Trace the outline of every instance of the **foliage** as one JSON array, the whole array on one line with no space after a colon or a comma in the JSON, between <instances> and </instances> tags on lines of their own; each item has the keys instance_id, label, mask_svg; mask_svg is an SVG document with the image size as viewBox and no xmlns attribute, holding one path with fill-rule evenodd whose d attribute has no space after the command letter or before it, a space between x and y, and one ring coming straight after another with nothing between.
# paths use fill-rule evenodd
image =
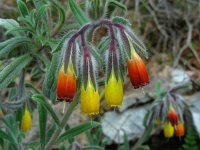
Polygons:
<instances>
[{"instance_id":1,"label":"foliage","mask_svg":"<svg viewBox=\"0 0 200 150\"><path fill-rule=\"evenodd\" d=\"M190 150L192 148L194 150L198 150L199 148L198 144L197 143L197 137L196 133L195 128L193 128L189 127L187 131L186 137L184 138L184 142L185 142L180 149L183 150Z\"/></svg>"}]
</instances>

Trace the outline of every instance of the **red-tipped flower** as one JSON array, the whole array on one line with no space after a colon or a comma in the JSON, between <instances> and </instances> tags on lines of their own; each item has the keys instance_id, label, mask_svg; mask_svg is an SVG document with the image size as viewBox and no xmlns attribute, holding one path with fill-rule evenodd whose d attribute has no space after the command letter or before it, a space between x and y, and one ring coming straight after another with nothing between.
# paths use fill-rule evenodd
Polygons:
<instances>
[{"instance_id":1,"label":"red-tipped flower","mask_svg":"<svg viewBox=\"0 0 200 150\"><path fill-rule=\"evenodd\" d=\"M61 101L71 102L72 101L76 91L76 79L73 67L71 63L68 66L66 74L64 71L64 67L63 65L59 71L57 85L57 99Z\"/></svg>"},{"instance_id":2,"label":"red-tipped flower","mask_svg":"<svg viewBox=\"0 0 200 150\"><path fill-rule=\"evenodd\" d=\"M175 135L179 137L180 137L184 136L185 132L184 126L181 122L179 123L178 124L175 128Z\"/></svg>"},{"instance_id":3,"label":"red-tipped flower","mask_svg":"<svg viewBox=\"0 0 200 150\"><path fill-rule=\"evenodd\" d=\"M171 125L176 125L178 122L178 115L176 111L175 110L171 104L170 106L169 111L167 115L168 120L173 124Z\"/></svg>"},{"instance_id":4,"label":"red-tipped flower","mask_svg":"<svg viewBox=\"0 0 200 150\"><path fill-rule=\"evenodd\" d=\"M134 88L138 88L142 86L147 85L149 83L149 79L146 67L143 61L139 55L137 53L133 47L132 46L131 58L127 60L128 73L129 77Z\"/></svg>"}]
</instances>

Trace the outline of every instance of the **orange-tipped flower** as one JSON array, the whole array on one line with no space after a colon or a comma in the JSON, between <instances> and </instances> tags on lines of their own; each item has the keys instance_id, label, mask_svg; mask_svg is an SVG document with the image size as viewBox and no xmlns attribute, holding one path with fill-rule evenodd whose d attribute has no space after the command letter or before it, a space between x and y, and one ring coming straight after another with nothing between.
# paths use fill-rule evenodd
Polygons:
<instances>
[{"instance_id":1,"label":"orange-tipped flower","mask_svg":"<svg viewBox=\"0 0 200 150\"><path fill-rule=\"evenodd\" d=\"M168 120L173 124L171 125L176 125L178 122L178 115L176 111L174 110L173 106L170 105L169 111L167 116Z\"/></svg>"},{"instance_id":2,"label":"orange-tipped flower","mask_svg":"<svg viewBox=\"0 0 200 150\"><path fill-rule=\"evenodd\" d=\"M26 108L25 108L22 118L21 125L21 129L23 132L27 132L27 131L31 130L32 126L32 121L30 111Z\"/></svg>"},{"instance_id":3,"label":"orange-tipped flower","mask_svg":"<svg viewBox=\"0 0 200 150\"><path fill-rule=\"evenodd\" d=\"M105 84L105 99L107 107L114 107L121 106L123 98L123 85L122 80L119 76L119 78L117 81L115 74L114 76L114 72L112 72L109 78L108 83Z\"/></svg>"},{"instance_id":4,"label":"orange-tipped flower","mask_svg":"<svg viewBox=\"0 0 200 150\"><path fill-rule=\"evenodd\" d=\"M70 102L72 101L76 91L76 79L74 71L72 64L69 64L67 70L66 74L64 71L64 67L63 65L59 71L57 85L57 99L62 101L65 100L66 102Z\"/></svg>"},{"instance_id":5,"label":"orange-tipped flower","mask_svg":"<svg viewBox=\"0 0 200 150\"><path fill-rule=\"evenodd\" d=\"M138 88L142 86L147 85L149 83L149 79L146 67L143 61L139 55L137 53L133 47L132 48L132 55L131 53L132 57L127 61L128 73L129 77L134 88Z\"/></svg>"},{"instance_id":6,"label":"orange-tipped flower","mask_svg":"<svg viewBox=\"0 0 200 150\"><path fill-rule=\"evenodd\" d=\"M96 91L93 85L91 80L88 80L86 87L87 88L84 88L84 84L82 84L81 89L80 97L81 105L81 109L84 114L93 115L98 114L99 112L100 103L100 99L99 94L97 88Z\"/></svg>"},{"instance_id":7,"label":"orange-tipped flower","mask_svg":"<svg viewBox=\"0 0 200 150\"><path fill-rule=\"evenodd\" d=\"M185 136L184 135L185 132L184 127L182 123L178 123L178 124L179 125L175 126L175 135L179 137Z\"/></svg>"},{"instance_id":8,"label":"orange-tipped flower","mask_svg":"<svg viewBox=\"0 0 200 150\"><path fill-rule=\"evenodd\" d=\"M164 125L164 136L167 138L169 138L173 137L174 133L174 129L171 123L169 122L165 122Z\"/></svg>"}]
</instances>

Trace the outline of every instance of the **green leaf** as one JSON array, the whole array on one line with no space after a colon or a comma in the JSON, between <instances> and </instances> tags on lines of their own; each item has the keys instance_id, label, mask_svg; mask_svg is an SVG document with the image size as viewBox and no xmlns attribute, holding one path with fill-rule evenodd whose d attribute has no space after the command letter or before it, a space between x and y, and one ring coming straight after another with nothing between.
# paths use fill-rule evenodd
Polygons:
<instances>
[{"instance_id":1,"label":"green leaf","mask_svg":"<svg viewBox=\"0 0 200 150\"><path fill-rule=\"evenodd\" d=\"M25 145L24 149L22 150L38 150L38 147L35 145L39 145L39 142L38 141L34 141L32 142L31 142Z\"/></svg>"},{"instance_id":2,"label":"green leaf","mask_svg":"<svg viewBox=\"0 0 200 150\"><path fill-rule=\"evenodd\" d=\"M119 23L125 25L130 25L130 22L126 19L122 17L116 16L112 18L112 22L115 23Z\"/></svg>"},{"instance_id":3,"label":"green leaf","mask_svg":"<svg viewBox=\"0 0 200 150\"><path fill-rule=\"evenodd\" d=\"M150 150L150 147L147 145L140 145L140 146L135 149L137 150Z\"/></svg>"},{"instance_id":4,"label":"green leaf","mask_svg":"<svg viewBox=\"0 0 200 150\"><path fill-rule=\"evenodd\" d=\"M68 130L60 136L57 140L58 143L60 143L64 141L65 140L71 139L72 138L90 129L101 125L101 124L97 122L91 121L92 122L87 122L77 126Z\"/></svg>"},{"instance_id":5,"label":"green leaf","mask_svg":"<svg viewBox=\"0 0 200 150\"><path fill-rule=\"evenodd\" d=\"M36 94L32 96L32 99L44 106L46 109L51 115L51 116L57 125L60 126L60 122L59 119L55 113L52 107L51 106L44 97L40 94Z\"/></svg>"},{"instance_id":6,"label":"green leaf","mask_svg":"<svg viewBox=\"0 0 200 150\"><path fill-rule=\"evenodd\" d=\"M56 91L55 93L56 89L57 77L58 72L59 60L59 56L60 54L58 52L53 54L52 60L49 67L48 68L47 73L46 73L43 85L43 91L44 95L48 97L53 103L55 103L56 97Z\"/></svg>"},{"instance_id":7,"label":"green leaf","mask_svg":"<svg viewBox=\"0 0 200 150\"><path fill-rule=\"evenodd\" d=\"M80 25L84 25L85 24L88 22L89 22L89 20L85 13L84 12L77 3L73 0L69 0L69 5L71 10L77 21L77 23L78 21Z\"/></svg>"},{"instance_id":8,"label":"green leaf","mask_svg":"<svg viewBox=\"0 0 200 150\"><path fill-rule=\"evenodd\" d=\"M124 150L129 150L129 144L127 135L125 131L124 132Z\"/></svg>"},{"instance_id":9,"label":"green leaf","mask_svg":"<svg viewBox=\"0 0 200 150\"><path fill-rule=\"evenodd\" d=\"M40 145L42 150L45 148L46 138L46 128L47 116L47 112L44 106L40 103L38 103L39 120L40 132Z\"/></svg>"},{"instance_id":10,"label":"green leaf","mask_svg":"<svg viewBox=\"0 0 200 150\"><path fill-rule=\"evenodd\" d=\"M25 17L29 15L29 11L25 3L21 0L17 0L18 7L23 17Z\"/></svg>"},{"instance_id":11,"label":"green leaf","mask_svg":"<svg viewBox=\"0 0 200 150\"><path fill-rule=\"evenodd\" d=\"M38 10L38 11L36 15L36 19L35 20L37 25L38 22L42 17L45 13L48 7L48 5L46 4L44 5L42 5Z\"/></svg>"},{"instance_id":12,"label":"green leaf","mask_svg":"<svg viewBox=\"0 0 200 150\"><path fill-rule=\"evenodd\" d=\"M61 28L64 24L65 22L65 11L61 5L56 1L52 0L50 0L53 5L54 6L55 6L59 14L59 18L57 22L57 24L52 33L52 36L56 36L55 35Z\"/></svg>"},{"instance_id":13,"label":"green leaf","mask_svg":"<svg viewBox=\"0 0 200 150\"><path fill-rule=\"evenodd\" d=\"M63 37L60 41L56 46L52 47L52 52L54 53L60 51L61 51L63 45L65 41L71 37L75 32L76 34L76 31L71 31L69 32L64 36Z\"/></svg>"},{"instance_id":14,"label":"green leaf","mask_svg":"<svg viewBox=\"0 0 200 150\"><path fill-rule=\"evenodd\" d=\"M24 69L27 64L28 66L28 64L32 59L32 57L31 56L27 54L28 55L24 55L17 58L7 66L0 72L0 89L3 88L7 87L21 72L23 68Z\"/></svg>"},{"instance_id":15,"label":"green leaf","mask_svg":"<svg viewBox=\"0 0 200 150\"><path fill-rule=\"evenodd\" d=\"M99 146L86 146L81 149L86 150L103 150L105 149Z\"/></svg>"},{"instance_id":16,"label":"green leaf","mask_svg":"<svg viewBox=\"0 0 200 150\"><path fill-rule=\"evenodd\" d=\"M7 134L7 133L0 129L0 139L5 139L10 142L13 143L14 142L12 137Z\"/></svg>"},{"instance_id":17,"label":"green leaf","mask_svg":"<svg viewBox=\"0 0 200 150\"><path fill-rule=\"evenodd\" d=\"M7 30L12 30L16 28L17 27L19 27L18 21L17 23L14 19L4 19L0 18L0 26L2 26ZM16 32L12 32L11 34L15 35L15 36L20 34Z\"/></svg>"},{"instance_id":18,"label":"green leaf","mask_svg":"<svg viewBox=\"0 0 200 150\"><path fill-rule=\"evenodd\" d=\"M18 36L20 37L15 37L5 41L1 43L0 44L0 58L4 57L5 55L9 53L14 49L20 45L26 43L30 42L29 43L32 41L28 38L26 37L22 37Z\"/></svg>"},{"instance_id":19,"label":"green leaf","mask_svg":"<svg viewBox=\"0 0 200 150\"><path fill-rule=\"evenodd\" d=\"M116 0L109 0L110 5L113 5L118 7L125 11L127 11L127 7L123 4L120 2Z\"/></svg>"}]
</instances>

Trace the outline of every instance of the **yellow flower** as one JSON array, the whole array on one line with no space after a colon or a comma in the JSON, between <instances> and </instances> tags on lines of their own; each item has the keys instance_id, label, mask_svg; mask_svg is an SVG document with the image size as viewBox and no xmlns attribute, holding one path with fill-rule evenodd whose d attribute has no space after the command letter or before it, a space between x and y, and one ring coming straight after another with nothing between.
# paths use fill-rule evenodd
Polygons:
<instances>
[{"instance_id":1,"label":"yellow flower","mask_svg":"<svg viewBox=\"0 0 200 150\"><path fill-rule=\"evenodd\" d=\"M108 81L109 82L105 84L105 99L107 107L115 107L120 106L122 105L123 95L123 84L121 78L118 79L118 82L114 74L114 72L112 72Z\"/></svg>"},{"instance_id":2,"label":"yellow flower","mask_svg":"<svg viewBox=\"0 0 200 150\"><path fill-rule=\"evenodd\" d=\"M22 117L21 126L21 130L24 132L31 130L32 126L32 121L30 111L26 108L25 107L24 113Z\"/></svg>"},{"instance_id":3,"label":"yellow flower","mask_svg":"<svg viewBox=\"0 0 200 150\"><path fill-rule=\"evenodd\" d=\"M174 133L174 129L171 123L169 122L165 122L164 125L164 136L167 138L169 138L173 137Z\"/></svg>"},{"instance_id":4,"label":"yellow flower","mask_svg":"<svg viewBox=\"0 0 200 150\"><path fill-rule=\"evenodd\" d=\"M89 79L85 90L83 83L81 87L80 99L81 103L81 107L82 113L90 115L94 115L99 113L100 99L99 94L97 88L96 91L91 81Z\"/></svg>"}]
</instances>

